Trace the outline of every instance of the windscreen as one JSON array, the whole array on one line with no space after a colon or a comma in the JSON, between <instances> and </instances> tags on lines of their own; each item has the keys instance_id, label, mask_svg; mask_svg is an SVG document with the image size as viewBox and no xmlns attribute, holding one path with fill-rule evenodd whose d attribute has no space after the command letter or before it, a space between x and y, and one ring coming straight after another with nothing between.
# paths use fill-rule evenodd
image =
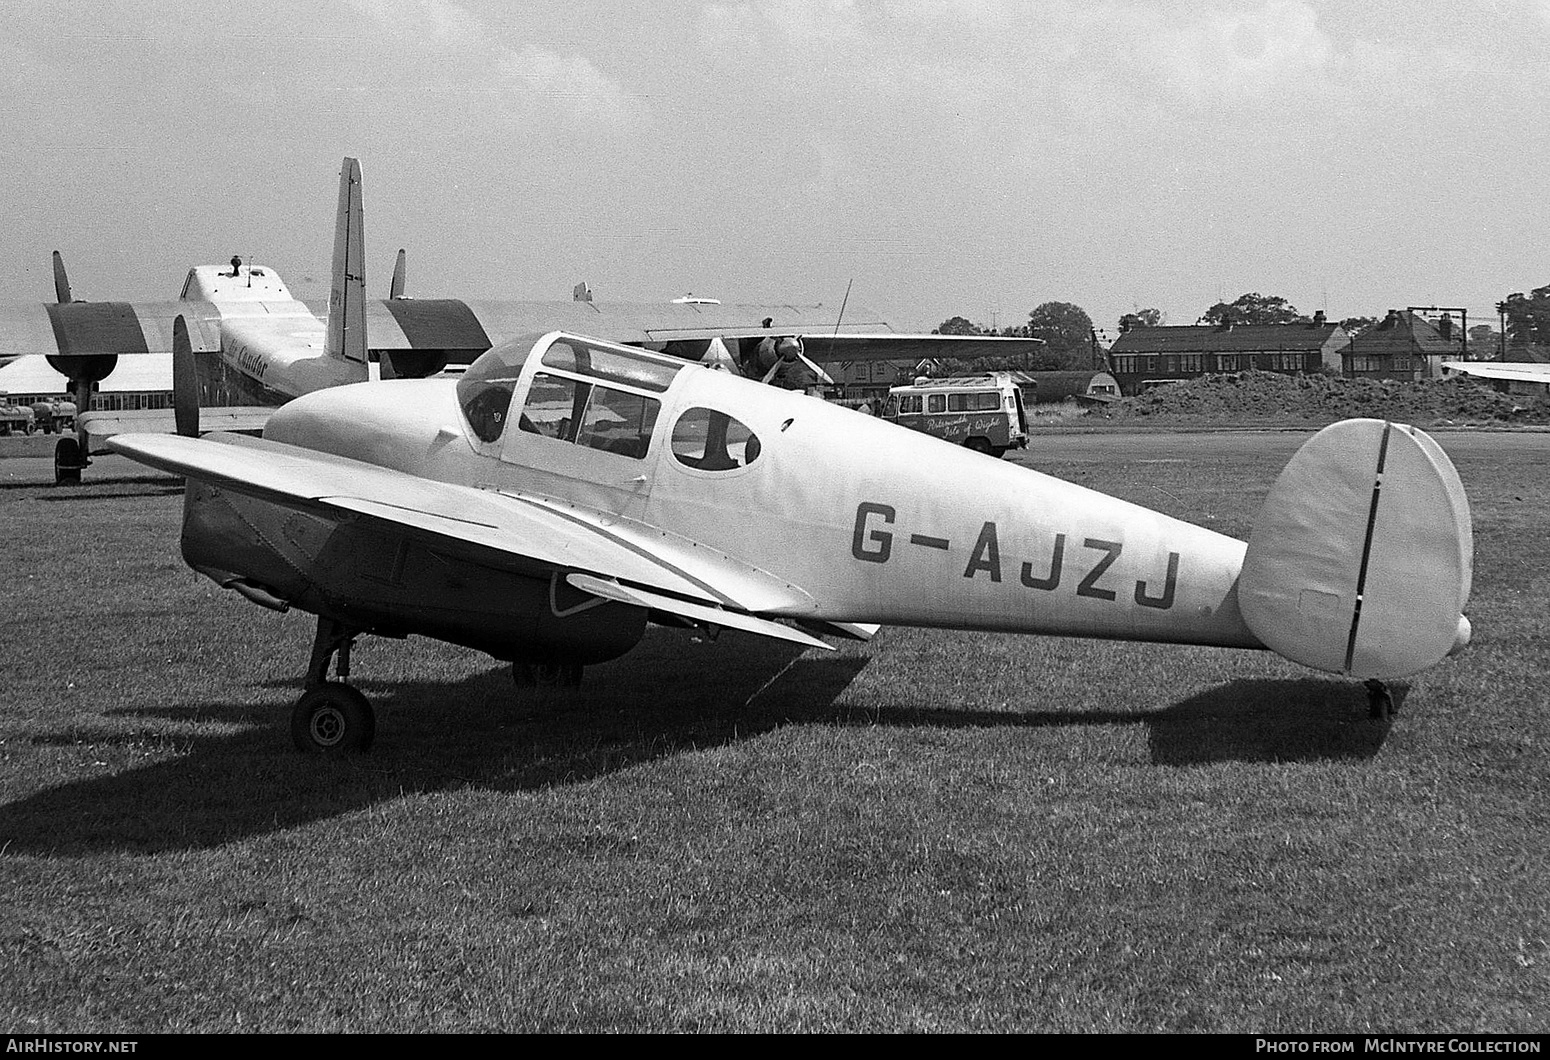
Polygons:
<instances>
[{"instance_id":1,"label":"windscreen","mask_svg":"<svg viewBox=\"0 0 1550 1060\"><path fill-rule=\"evenodd\" d=\"M503 435L518 377L539 336L530 336L493 347L475 360L462 375L457 384L459 404L474 434L484 443L496 442Z\"/></svg>"}]
</instances>

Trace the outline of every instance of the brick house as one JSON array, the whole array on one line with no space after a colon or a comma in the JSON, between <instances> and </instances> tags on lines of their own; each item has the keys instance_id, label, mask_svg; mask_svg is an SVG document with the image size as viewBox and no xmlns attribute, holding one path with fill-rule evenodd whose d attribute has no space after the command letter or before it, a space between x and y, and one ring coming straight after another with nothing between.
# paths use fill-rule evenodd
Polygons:
<instances>
[{"instance_id":1,"label":"brick house","mask_svg":"<svg viewBox=\"0 0 1550 1060\"><path fill-rule=\"evenodd\" d=\"M1446 313L1435 324L1411 311L1394 309L1377 325L1353 339L1342 355L1342 374L1349 378L1366 378L1404 380L1442 379L1441 362L1460 359L1464 351L1464 333Z\"/></svg>"},{"instance_id":2,"label":"brick house","mask_svg":"<svg viewBox=\"0 0 1550 1060\"><path fill-rule=\"evenodd\" d=\"M1109 351L1110 368L1125 395L1132 396L1161 383L1191 379L1207 374L1232 372L1252 369L1290 374L1342 371L1342 352L1351 340L1339 325L1327 323L1321 311L1309 322L1261 325L1252 324L1133 327L1121 334Z\"/></svg>"}]
</instances>

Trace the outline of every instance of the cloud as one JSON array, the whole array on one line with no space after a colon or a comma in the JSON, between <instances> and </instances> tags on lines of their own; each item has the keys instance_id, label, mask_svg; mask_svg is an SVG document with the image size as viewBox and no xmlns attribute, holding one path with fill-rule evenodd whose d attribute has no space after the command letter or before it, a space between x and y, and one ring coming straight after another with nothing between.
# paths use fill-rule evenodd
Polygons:
<instances>
[{"instance_id":1,"label":"cloud","mask_svg":"<svg viewBox=\"0 0 1550 1060\"><path fill-rule=\"evenodd\" d=\"M620 84L602 73L589 59L576 54L563 54L527 47L503 55L495 71L495 81L528 112L539 111L551 116L561 116L578 127L596 126L613 134L640 134L642 123L649 123L651 117L648 106L623 90Z\"/></svg>"},{"instance_id":2,"label":"cloud","mask_svg":"<svg viewBox=\"0 0 1550 1060\"><path fill-rule=\"evenodd\" d=\"M1292 0L1271 0L1253 9L1206 8L1179 21L1168 21L1161 13L1132 6L1118 18L1125 43L1120 51L1126 66L1156 74L1167 85L1188 99L1212 104L1255 103L1280 97L1290 89L1299 94L1318 87L1329 74L1336 52L1333 42L1318 24L1318 15L1310 5Z\"/></svg>"},{"instance_id":3,"label":"cloud","mask_svg":"<svg viewBox=\"0 0 1550 1060\"><path fill-rule=\"evenodd\" d=\"M508 43L507 33L453 0L351 0L354 7L381 27L396 43L398 52L387 60L403 71L418 70L417 82L436 87L438 95L459 97L463 105L477 112L482 124L516 123L530 134L554 133L573 147L584 141L616 144L649 130L654 121L648 101L632 94L580 50L556 50L525 43L519 46Z\"/></svg>"},{"instance_id":4,"label":"cloud","mask_svg":"<svg viewBox=\"0 0 1550 1060\"><path fill-rule=\"evenodd\" d=\"M490 47L496 46L493 32L484 22L461 5L447 0L350 0L350 6L401 38L413 40L421 46L437 49L456 49Z\"/></svg>"}]
</instances>

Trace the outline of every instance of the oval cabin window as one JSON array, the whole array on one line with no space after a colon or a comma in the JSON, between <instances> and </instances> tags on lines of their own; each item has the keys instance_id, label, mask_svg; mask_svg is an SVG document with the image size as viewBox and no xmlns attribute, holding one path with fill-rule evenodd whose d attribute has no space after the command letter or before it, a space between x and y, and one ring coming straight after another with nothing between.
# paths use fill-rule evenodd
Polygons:
<instances>
[{"instance_id":1,"label":"oval cabin window","mask_svg":"<svg viewBox=\"0 0 1550 1060\"><path fill-rule=\"evenodd\" d=\"M673 428L671 448L675 458L683 465L703 471L719 471L736 469L752 463L760 452L760 441L743 423L725 414L708 408L696 407L689 410L679 417Z\"/></svg>"}]
</instances>

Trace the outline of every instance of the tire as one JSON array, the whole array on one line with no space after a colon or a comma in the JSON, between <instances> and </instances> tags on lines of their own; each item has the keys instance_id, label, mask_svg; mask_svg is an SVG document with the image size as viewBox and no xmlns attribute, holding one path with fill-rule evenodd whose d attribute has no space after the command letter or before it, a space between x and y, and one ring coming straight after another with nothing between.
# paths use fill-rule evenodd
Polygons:
<instances>
[{"instance_id":1,"label":"tire","mask_svg":"<svg viewBox=\"0 0 1550 1060\"><path fill-rule=\"evenodd\" d=\"M987 439L981 436L975 436L967 439L964 443L965 447L973 451L987 455L995 455L993 446Z\"/></svg>"},{"instance_id":2,"label":"tire","mask_svg":"<svg viewBox=\"0 0 1550 1060\"><path fill-rule=\"evenodd\" d=\"M291 725L292 737L297 749L306 754L335 757L368 750L374 741L375 731L374 713L366 697L351 686L338 682L325 682L305 692L293 710Z\"/></svg>"},{"instance_id":3,"label":"tire","mask_svg":"<svg viewBox=\"0 0 1550 1060\"><path fill-rule=\"evenodd\" d=\"M577 688L581 685L583 669L582 665L555 661L546 661L541 663L521 664L513 664L513 676L518 687Z\"/></svg>"},{"instance_id":4,"label":"tire","mask_svg":"<svg viewBox=\"0 0 1550 1060\"><path fill-rule=\"evenodd\" d=\"M80 445L75 437L63 437L56 443L54 461L56 485L64 485L79 484L81 480L81 456Z\"/></svg>"}]
</instances>

